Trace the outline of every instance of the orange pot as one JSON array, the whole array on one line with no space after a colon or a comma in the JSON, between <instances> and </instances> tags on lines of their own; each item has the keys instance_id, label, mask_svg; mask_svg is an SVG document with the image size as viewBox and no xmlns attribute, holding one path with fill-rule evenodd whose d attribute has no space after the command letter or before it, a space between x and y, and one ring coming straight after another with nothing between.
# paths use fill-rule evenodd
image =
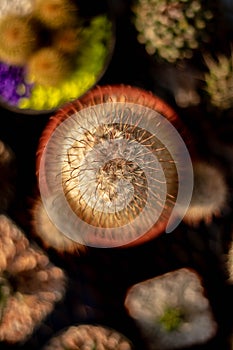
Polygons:
<instances>
[{"instance_id":1,"label":"orange pot","mask_svg":"<svg viewBox=\"0 0 233 350\"><path fill-rule=\"evenodd\" d=\"M136 87L121 85L98 86L79 99L65 106L51 117L40 138L37 155L36 168L41 195L49 216L56 226L70 238L83 244L99 247L128 247L144 243L162 234L166 230L173 211L180 196L179 190L180 182L186 174L191 175L189 153L193 154L191 138L177 114L165 101L151 93ZM187 169L181 174L187 164ZM188 189L188 199L191 191Z\"/></svg>"}]
</instances>

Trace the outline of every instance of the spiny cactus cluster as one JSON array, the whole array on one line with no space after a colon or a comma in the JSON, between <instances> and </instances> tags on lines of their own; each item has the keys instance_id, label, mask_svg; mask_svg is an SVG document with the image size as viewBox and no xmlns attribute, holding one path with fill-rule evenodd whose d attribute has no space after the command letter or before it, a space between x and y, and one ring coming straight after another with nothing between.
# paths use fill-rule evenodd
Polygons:
<instances>
[{"instance_id":1,"label":"spiny cactus cluster","mask_svg":"<svg viewBox=\"0 0 233 350\"><path fill-rule=\"evenodd\" d=\"M63 271L52 264L47 256L39 248L32 246L24 234L11 219L4 215L0 215L0 317L0 341L5 341L10 343L14 343L24 341L50 312L52 312L55 303L61 300L65 292L66 277Z\"/></svg>"},{"instance_id":2,"label":"spiny cactus cluster","mask_svg":"<svg viewBox=\"0 0 233 350\"><path fill-rule=\"evenodd\" d=\"M140 43L145 44L146 51L151 55L155 54L163 60L170 62L175 62L180 59L191 58L193 54L193 50L199 48L200 44L208 40L207 29L207 23L212 19L213 15L212 10L206 10L203 6L203 1L199 0L182 0L178 1L174 0L137 0L132 8L134 15L133 20L138 33L138 39Z\"/></svg>"},{"instance_id":3,"label":"spiny cactus cluster","mask_svg":"<svg viewBox=\"0 0 233 350\"><path fill-rule=\"evenodd\" d=\"M57 85L68 77L72 70L74 56L77 52L80 42L80 22L78 14L78 9L74 2L70 0L50 0L46 1L36 0L31 13L26 15L14 14L7 14L1 17L0 22L0 60L8 65L25 66L26 80L31 82L48 86ZM61 36L61 28L63 32Z\"/></svg>"},{"instance_id":4,"label":"spiny cactus cluster","mask_svg":"<svg viewBox=\"0 0 233 350\"><path fill-rule=\"evenodd\" d=\"M205 90L211 106L216 107L220 110L226 110L233 107L233 58L232 54L228 57L223 54L219 54L216 59L209 56L205 56L205 60L208 70L204 77L205 86Z\"/></svg>"},{"instance_id":5,"label":"spiny cactus cluster","mask_svg":"<svg viewBox=\"0 0 233 350\"><path fill-rule=\"evenodd\" d=\"M59 335L52 338L49 342L42 350L65 350L69 349L76 350L82 349L89 350L102 350L132 350L133 347L130 341L123 335L117 331L103 326L98 325L94 325L82 324L84 325L71 326L66 330Z\"/></svg>"}]
</instances>

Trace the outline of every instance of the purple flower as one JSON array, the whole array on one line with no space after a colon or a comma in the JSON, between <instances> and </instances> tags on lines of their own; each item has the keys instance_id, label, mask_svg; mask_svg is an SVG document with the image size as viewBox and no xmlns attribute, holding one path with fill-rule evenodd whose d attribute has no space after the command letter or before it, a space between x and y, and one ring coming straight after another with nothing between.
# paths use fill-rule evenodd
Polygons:
<instances>
[{"instance_id":1,"label":"purple flower","mask_svg":"<svg viewBox=\"0 0 233 350\"><path fill-rule=\"evenodd\" d=\"M0 95L4 101L11 105L17 106L18 103L21 97L29 97L31 92L32 84L25 83L24 76L24 67L10 66L5 63L0 62Z\"/></svg>"}]
</instances>

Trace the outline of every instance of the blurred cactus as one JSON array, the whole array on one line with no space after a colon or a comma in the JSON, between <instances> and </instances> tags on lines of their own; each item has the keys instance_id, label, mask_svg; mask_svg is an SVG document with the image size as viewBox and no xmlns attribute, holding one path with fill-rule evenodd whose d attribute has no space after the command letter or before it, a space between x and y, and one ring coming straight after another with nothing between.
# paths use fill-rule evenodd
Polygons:
<instances>
[{"instance_id":1,"label":"blurred cactus","mask_svg":"<svg viewBox=\"0 0 233 350\"><path fill-rule=\"evenodd\" d=\"M56 49L52 47L44 47L37 51L29 58L26 69L26 73L30 82L40 84L46 86L57 86L62 82L69 76L72 71L72 65L69 59Z\"/></svg>"},{"instance_id":2,"label":"blurred cactus","mask_svg":"<svg viewBox=\"0 0 233 350\"><path fill-rule=\"evenodd\" d=\"M209 56L205 56L205 61L208 68L208 72L204 75L205 86L205 90L208 96L211 107L216 107L220 110L226 110L233 107L233 56L228 57L222 54L217 56L217 60L215 60Z\"/></svg>"},{"instance_id":3,"label":"blurred cactus","mask_svg":"<svg viewBox=\"0 0 233 350\"><path fill-rule=\"evenodd\" d=\"M77 15L78 13L78 9L74 1L68 0L35 0L35 3L33 11L33 16L43 23L47 28L53 29L62 28L63 26L76 24L78 19Z\"/></svg>"},{"instance_id":4,"label":"blurred cactus","mask_svg":"<svg viewBox=\"0 0 233 350\"><path fill-rule=\"evenodd\" d=\"M86 246L80 244L68 238L61 232L57 228L52 222L49 217L43 204L41 198L36 199L32 208L32 226L34 234L40 238L43 244L47 248L52 248L56 250L61 253L66 252L76 254L84 253L87 249Z\"/></svg>"},{"instance_id":5,"label":"blurred cactus","mask_svg":"<svg viewBox=\"0 0 233 350\"><path fill-rule=\"evenodd\" d=\"M98 349L107 350L132 350L133 348L131 343L125 336L118 332L112 329L103 326L97 325L92 325L85 324L76 326L71 326L65 331L61 332L61 334L51 339L47 345L42 350L65 350L70 349L77 350L81 349L90 350Z\"/></svg>"},{"instance_id":6,"label":"blurred cactus","mask_svg":"<svg viewBox=\"0 0 233 350\"><path fill-rule=\"evenodd\" d=\"M0 254L0 312L1 316L0 323L0 341L14 343L24 341L53 309L55 303L62 299L65 291L65 283L66 279L63 271L59 268L53 265L45 254L37 248L32 246L22 231L6 216L0 214L0 245L1 249Z\"/></svg>"},{"instance_id":7,"label":"blurred cactus","mask_svg":"<svg viewBox=\"0 0 233 350\"><path fill-rule=\"evenodd\" d=\"M13 152L4 142L0 140L0 211L6 211L14 197L15 187L14 189L14 184L16 172L15 167L15 156Z\"/></svg>"},{"instance_id":8,"label":"blurred cactus","mask_svg":"<svg viewBox=\"0 0 233 350\"><path fill-rule=\"evenodd\" d=\"M206 342L215 335L217 328L209 302L205 295L205 291L200 276L196 271L186 268L182 268L138 283L134 285L128 290L125 300L125 306L128 313L135 321L150 350L162 350L186 348L192 345Z\"/></svg>"},{"instance_id":9,"label":"blurred cactus","mask_svg":"<svg viewBox=\"0 0 233 350\"><path fill-rule=\"evenodd\" d=\"M62 54L60 50L52 46L48 47L48 49L56 50L59 54L67 57L74 69L68 79L68 81L64 80L60 86L50 86L49 93L47 85L34 85L29 98L22 98L19 103L20 108L24 109L41 110L49 110L60 106L68 101L85 93L95 82L106 67L107 60L111 52L113 29L111 22L106 15L100 15L92 18L90 21L89 25L81 29L80 38L81 44L80 51L78 48L78 54L66 55ZM51 78L50 84L54 85L54 80L56 75ZM44 82L49 82L47 78ZM61 74L62 73L56 72L56 74Z\"/></svg>"},{"instance_id":10,"label":"blurred cactus","mask_svg":"<svg viewBox=\"0 0 233 350\"><path fill-rule=\"evenodd\" d=\"M213 17L213 13L204 7L205 1L199 0L183 0L179 1L173 0L137 0L132 8L134 15L133 21L138 32L138 39L140 43L145 44L146 51L151 55L156 54L163 60L173 63L180 59L191 58L193 54L193 50L199 48L201 43L208 41L207 28L207 24Z\"/></svg>"},{"instance_id":11,"label":"blurred cactus","mask_svg":"<svg viewBox=\"0 0 233 350\"><path fill-rule=\"evenodd\" d=\"M175 330L178 330L181 325L182 325L184 316L180 308L173 308L169 307L165 309L163 314L160 319L159 322L164 329L168 332L171 332Z\"/></svg>"},{"instance_id":12,"label":"blurred cactus","mask_svg":"<svg viewBox=\"0 0 233 350\"><path fill-rule=\"evenodd\" d=\"M32 52L34 51L38 44L38 38L37 33L28 17L13 15L8 15L1 18L0 23L0 60L10 65L24 65Z\"/></svg>"},{"instance_id":13,"label":"blurred cactus","mask_svg":"<svg viewBox=\"0 0 233 350\"><path fill-rule=\"evenodd\" d=\"M196 161L193 163L194 181L194 185L192 197L190 204L186 213L182 220L188 224L196 226L202 221L209 223L212 221L213 216L217 216L220 215L222 209L224 209L227 203L228 199L228 190L226 182L224 175L218 167L212 164L202 161Z\"/></svg>"},{"instance_id":14,"label":"blurred cactus","mask_svg":"<svg viewBox=\"0 0 233 350\"><path fill-rule=\"evenodd\" d=\"M80 32L80 28L76 27L66 27L59 30L55 31L52 37L53 46L63 53L66 54L73 54L77 53L81 43Z\"/></svg>"},{"instance_id":15,"label":"blurred cactus","mask_svg":"<svg viewBox=\"0 0 233 350\"><path fill-rule=\"evenodd\" d=\"M203 80L203 73L195 67L191 65L186 61L182 61L175 65L165 62L157 66L153 67L152 76L156 84L164 89L168 90L172 95L176 103L179 107L184 108L197 105L201 102L201 98L199 94L199 89Z\"/></svg>"}]
</instances>

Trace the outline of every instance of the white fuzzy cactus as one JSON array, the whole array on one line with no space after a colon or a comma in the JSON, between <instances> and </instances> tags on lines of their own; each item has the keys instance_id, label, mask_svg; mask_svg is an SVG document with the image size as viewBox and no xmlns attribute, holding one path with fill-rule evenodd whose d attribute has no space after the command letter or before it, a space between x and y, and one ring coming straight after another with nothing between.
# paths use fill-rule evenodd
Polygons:
<instances>
[{"instance_id":1,"label":"white fuzzy cactus","mask_svg":"<svg viewBox=\"0 0 233 350\"><path fill-rule=\"evenodd\" d=\"M212 313L209 302L204 293L204 289L202 285L200 277L195 271L184 268L147 280L134 285L128 290L125 301L125 306L129 314L135 321L150 350L162 350L177 349L206 342L214 336L216 332L217 326Z\"/></svg>"},{"instance_id":2,"label":"white fuzzy cactus","mask_svg":"<svg viewBox=\"0 0 233 350\"><path fill-rule=\"evenodd\" d=\"M186 213L183 219L187 224L197 226L202 220L208 224L212 221L213 216L219 216L221 212L225 207L227 203L228 197L228 192L227 185L225 177L220 168L213 164L210 164L204 161L196 161L193 163L194 179L194 185L192 197L190 204Z\"/></svg>"}]
</instances>

